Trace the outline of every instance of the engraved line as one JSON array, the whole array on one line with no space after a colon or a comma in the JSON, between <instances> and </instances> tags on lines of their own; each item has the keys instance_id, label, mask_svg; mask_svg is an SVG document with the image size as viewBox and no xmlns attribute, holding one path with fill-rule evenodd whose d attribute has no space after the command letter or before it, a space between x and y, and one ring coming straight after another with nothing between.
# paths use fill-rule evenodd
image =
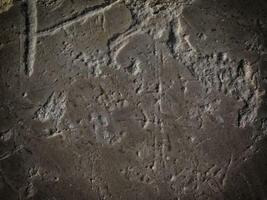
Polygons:
<instances>
[{"instance_id":1,"label":"engraved line","mask_svg":"<svg viewBox=\"0 0 267 200\"><path fill-rule=\"evenodd\" d=\"M37 37L42 37L53 34L59 31L60 29L65 28L74 24L81 21L85 20L90 17L94 16L101 13L106 10L109 9L116 4L120 2L121 1L117 1L109 5L109 3L108 2L85 9L81 12L63 21L51 26L51 27L41 30L40 29L37 33Z\"/></svg>"},{"instance_id":2,"label":"engraved line","mask_svg":"<svg viewBox=\"0 0 267 200\"><path fill-rule=\"evenodd\" d=\"M33 72L34 68L36 50L37 36L36 38L37 24L37 17L36 0L29 0L22 6L24 6L25 22L25 34L26 36L24 44L25 51L24 54L24 70L26 75L31 76Z\"/></svg>"}]
</instances>

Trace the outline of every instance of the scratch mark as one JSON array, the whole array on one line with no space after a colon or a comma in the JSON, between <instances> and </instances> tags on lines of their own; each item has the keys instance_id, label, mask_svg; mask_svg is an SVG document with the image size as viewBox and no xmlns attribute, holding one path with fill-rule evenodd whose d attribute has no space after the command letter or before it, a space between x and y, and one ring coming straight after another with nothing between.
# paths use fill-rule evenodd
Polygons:
<instances>
[{"instance_id":1,"label":"scratch mark","mask_svg":"<svg viewBox=\"0 0 267 200\"><path fill-rule=\"evenodd\" d=\"M164 166L165 168L167 164L166 161L167 157L166 153L170 148L170 143L169 136L165 130L165 127L162 114L163 114L162 95L163 97L163 85L161 76L162 72L162 66L164 62L164 60L162 52L160 54L160 64L158 68L158 74L157 72L159 86L158 90L159 98L159 109L160 127L160 131L162 138L162 157Z\"/></svg>"},{"instance_id":2,"label":"scratch mark","mask_svg":"<svg viewBox=\"0 0 267 200\"><path fill-rule=\"evenodd\" d=\"M224 175L222 182L223 188L226 184L226 182L228 178L229 171L233 163L233 156L232 154L229 162L227 166L227 168Z\"/></svg>"},{"instance_id":3,"label":"scratch mark","mask_svg":"<svg viewBox=\"0 0 267 200\"><path fill-rule=\"evenodd\" d=\"M87 8L73 16L67 19L53 25L52 26L42 30L39 30L37 33L37 37L43 37L49 35L54 34L63 28L69 27L70 26L78 22L80 22L84 20L86 20L90 17L103 13L105 10L109 9L116 4L120 2L118 1L115 2L111 4L110 4L107 2L102 3L102 4Z\"/></svg>"},{"instance_id":4,"label":"scratch mark","mask_svg":"<svg viewBox=\"0 0 267 200\"><path fill-rule=\"evenodd\" d=\"M19 146L11 152L6 152L0 155L0 161L7 159L16 153L25 148L24 147L24 146L21 145Z\"/></svg>"},{"instance_id":5,"label":"scratch mark","mask_svg":"<svg viewBox=\"0 0 267 200\"><path fill-rule=\"evenodd\" d=\"M23 5L24 12L25 16L25 35L26 35L24 43L24 49L25 47L23 62L24 60L24 73L30 77L33 73L35 60L36 49L37 39L36 35L37 29L37 15L36 0L27 0Z\"/></svg>"},{"instance_id":6,"label":"scratch mark","mask_svg":"<svg viewBox=\"0 0 267 200\"><path fill-rule=\"evenodd\" d=\"M152 169L154 172L158 170L158 165L160 154L159 156L158 145L158 139L155 135L154 140L154 158L153 165Z\"/></svg>"}]
</instances>

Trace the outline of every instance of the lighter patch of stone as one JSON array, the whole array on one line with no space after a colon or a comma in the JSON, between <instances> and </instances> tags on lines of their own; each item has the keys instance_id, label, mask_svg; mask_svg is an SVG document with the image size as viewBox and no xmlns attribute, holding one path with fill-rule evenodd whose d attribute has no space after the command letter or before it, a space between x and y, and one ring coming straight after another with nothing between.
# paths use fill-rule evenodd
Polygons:
<instances>
[{"instance_id":1,"label":"lighter patch of stone","mask_svg":"<svg viewBox=\"0 0 267 200\"><path fill-rule=\"evenodd\" d=\"M28 41L29 39L28 50L27 65L27 69L26 69L29 76L30 76L33 74L35 61L36 49L37 41L37 37L36 35L38 23L37 16L36 0L29 0L27 1L28 5L28 11L29 24L30 22L29 26Z\"/></svg>"},{"instance_id":2,"label":"lighter patch of stone","mask_svg":"<svg viewBox=\"0 0 267 200\"><path fill-rule=\"evenodd\" d=\"M9 10L13 5L13 0L0 0L0 14Z\"/></svg>"},{"instance_id":3,"label":"lighter patch of stone","mask_svg":"<svg viewBox=\"0 0 267 200\"><path fill-rule=\"evenodd\" d=\"M37 111L35 115L35 119L41 121L41 122L45 122L49 120L51 120L53 121L58 125L63 117L66 111L66 95L63 93L56 93L54 92L48 99L46 103L39 109Z\"/></svg>"}]
</instances>

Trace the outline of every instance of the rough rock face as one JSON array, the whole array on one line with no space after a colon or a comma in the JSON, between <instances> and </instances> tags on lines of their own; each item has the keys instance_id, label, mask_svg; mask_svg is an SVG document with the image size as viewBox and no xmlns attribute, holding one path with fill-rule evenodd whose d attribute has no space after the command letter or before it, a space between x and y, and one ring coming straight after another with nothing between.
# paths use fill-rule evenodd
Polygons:
<instances>
[{"instance_id":1,"label":"rough rock face","mask_svg":"<svg viewBox=\"0 0 267 200\"><path fill-rule=\"evenodd\" d=\"M13 0L0 0L0 13L7 11L13 4Z\"/></svg>"},{"instance_id":2,"label":"rough rock face","mask_svg":"<svg viewBox=\"0 0 267 200\"><path fill-rule=\"evenodd\" d=\"M267 0L180 0L29 0L13 2L12 8L0 14L0 190L0 200L37 200L129 200L267 200L267 59Z\"/></svg>"}]
</instances>

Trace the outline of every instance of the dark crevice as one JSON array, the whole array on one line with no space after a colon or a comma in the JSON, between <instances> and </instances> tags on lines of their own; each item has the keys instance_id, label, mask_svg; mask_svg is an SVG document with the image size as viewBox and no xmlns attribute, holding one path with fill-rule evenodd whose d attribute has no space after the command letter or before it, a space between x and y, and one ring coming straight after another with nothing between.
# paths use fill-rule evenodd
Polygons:
<instances>
[{"instance_id":1,"label":"dark crevice","mask_svg":"<svg viewBox=\"0 0 267 200\"><path fill-rule=\"evenodd\" d=\"M177 42L177 39L175 33L174 27L174 23L175 22L171 21L169 26L170 26L169 34L167 42L167 45L172 55L176 54L175 53L175 46Z\"/></svg>"},{"instance_id":2,"label":"dark crevice","mask_svg":"<svg viewBox=\"0 0 267 200\"><path fill-rule=\"evenodd\" d=\"M244 59L243 59L239 61L237 68L237 75L240 76L244 76L245 75L244 68L245 63Z\"/></svg>"},{"instance_id":3,"label":"dark crevice","mask_svg":"<svg viewBox=\"0 0 267 200\"><path fill-rule=\"evenodd\" d=\"M121 35L118 33L112 36L112 37L108 39L107 44L107 49L108 47L107 54L108 59L107 63L107 67L108 66L112 64L112 57L111 53L112 53L111 45L115 40L116 42L117 38Z\"/></svg>"},{"instance_id":4,"label":"dark crevice","mask_svg":"<svg viewBox=\"0 0 267 200\"><path fill-rule=\"evenodd\" d=\"M24 52L23 59L24 69L25 74L29 74L29 65L28 60L30 48L30 21L28 12L29 8L29 6L27 2L23 2L22 5L22 12L24 16L25 20L25 27L23 33L25 35L24 44Z\"/></svg>"}]
</instances>

